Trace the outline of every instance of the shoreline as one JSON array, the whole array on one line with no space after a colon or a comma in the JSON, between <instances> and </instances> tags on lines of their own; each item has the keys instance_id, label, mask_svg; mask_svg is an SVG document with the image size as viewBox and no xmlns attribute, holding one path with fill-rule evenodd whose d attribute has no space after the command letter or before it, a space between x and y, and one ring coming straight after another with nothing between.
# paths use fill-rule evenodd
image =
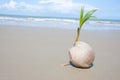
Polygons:
<instances>
[{"instance_id":1,"label":"shoreline","mask_svg":"<svg viewBox=\"0 0 120 80\"><path fill-rule=\"evenodd\" d=\"M0 25L4 25L8 24L6 25L19 26L23 26L30 27L28 26L35 27L40 27L44 26L42 27L56 28L71 29L76 29L77 27L78 25L79 27L79 19L64 18L48 17L43 18L45 17L38 17L22 16L16 16L12 15L14 16L0 16ZM84 25L84 28L82 29L89 30L120 30L120 20L106 20L103 19L99 20L91 20L87 21Z\"/></svg>"},{"instance_id":2,"label":"shoreline","mask_svg":"<svg viewBox=\"0 0 120 80\"><path fill-rule=\"evenodd\" d=\"M49 23L43 24L43 22L40 26L40 24L33 23L35 24L32 23L28 25L29 24L20 23L19 25L18 23L14 24L9 24L11 23L7 24L6 23L4 24L0 24L0 26L6 26L4 27L9 26L14 27L12 26L17 27L22 27L35 28L46 28L50 29L48 28L55 29L59 29L72 30L76 30L77 28L77 26L78 24L75 25L71 23L69 24L65 24L61 22L58 26L57 23L52 24L54 23ZM82 26L82 31L120 31L120 27L113 24L114 25L106 25L108 24L104 25L99 24L95 25L90 24L86 23L88 24L84 24L83 28Z\"/></svg>"},{"instance_id":3,"label":"shoreline","mask_svg":"<svg viewBox=\"0 0 120 80\"><path fill-rule=\"evenodd\" d=\"M120 61L120 56L119 51L120 45L119 40L120 42L120 31L118 30L111 30L107 31L105 30L101 31L89 30L82 30L80 38L80 40L85 42L91 45L94 49L96 58L95 57L94 65L92 68L88 69L78 69L71 66L60 66L63 64L69 62L68 50L72 47L76 34L76 30L63 29L55 28L32 27L14 26L8 26L10 25L2 26L0 24L0 76L0 80L4 79L5 80L9 79L14 80L34 80L32 79L39 80L68 80L80 80L78 79L85 80L115 80L120 79L119 72L120 72L119 68L120 66L119 59Z\"/></svg>"}]
</instances>

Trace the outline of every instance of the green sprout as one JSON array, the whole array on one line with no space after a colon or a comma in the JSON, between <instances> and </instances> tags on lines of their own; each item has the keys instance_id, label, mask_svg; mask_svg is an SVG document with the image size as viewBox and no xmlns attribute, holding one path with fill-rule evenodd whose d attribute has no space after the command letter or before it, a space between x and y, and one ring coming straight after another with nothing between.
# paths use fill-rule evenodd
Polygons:
<instances>
[{"instance_id":1,"label":"green sprout","mask_svg":"<svg viewBox=\"0 0 120 80\"><path fill-rule=\"evenodd\" d=\"M81 29L84 23L90 18L95 18L97 17L91 15L97 10L95 9L88 11L84 16L84 7L82 7L80 13L79 26L77 29L77 34L75 42L78 42L80 34Z\"/></svg>"}]
</instances>

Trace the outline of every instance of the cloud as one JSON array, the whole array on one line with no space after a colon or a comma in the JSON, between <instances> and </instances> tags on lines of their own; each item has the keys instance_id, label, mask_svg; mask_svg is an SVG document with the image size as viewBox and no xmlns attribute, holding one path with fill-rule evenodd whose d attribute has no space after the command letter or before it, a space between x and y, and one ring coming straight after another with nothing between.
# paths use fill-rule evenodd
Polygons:
<instances>
[{"instance_id":1,"label":"cloud","mask_svg":"<svg viewBox=\"0 0 120 80\"><path fill-rule=\"evenodd\" d=\"M20 2L17 7L18 8L22 10L22 9L25 10L32 10L30 11L38 10L42 10L42 6L31 4L26 3L24 2Z\"/></svg>"},{"instance_id":2,"label":"cloud","mask_svg":"<svg viewBox=\"0 0 120 80\"><path fill-rule=\"evenodd\" d=\"M43 5L45 9L48 9L52 11L63 13L69 13L72 9L72 4L71 0L40 0L40 2L39 3ZM67 3L67 4L66 5L66 3Z\"/></svg>"},{"instance_id":3,"label":"cloud","mask_svg":"<svg viewBox=\"0 0 120 80\"><path fill-rule=\"evenodd\" d=\"M96 8L87 4L77 3L76 3L71 0L40 0L40 2L39 3L44 5L44 9L45 7L49 7L50 10L63 13L68 13L72 12L72 14L75 10L75 12L80 10L80 7L84 6L86 10L95 9L96 9Z\"/></svg>"},{"instance_id":4,"label":"cloud","mask_svg":"<svg viewBox=\"0 0 120 80\"><path fill-rule=\"evenodd\" d=\"M0 4L0 8L6 8L11 9L15 9L17 4L14 0L11 0L9 3L5 3L1 5Z\"/></svg>"},{"instance_id":5,"label":"cloud","mask_svg":"<svg viewBox=\"0 0 120 80\"><path fill-rule=\"evenodd\" d=\"M1 4L0 7L0 9L3 9L16 10L31 11L40 11L42 13L43 12L44 13L50 11L48 12L52 12L55 13L53 12L64 14L74 13L78 13L78 11L79 11L81 6L84 6L86 10L94 9L97 8L87 4L77 3L73 2L73 0L38 0L40 1L36 4L31 4L24 2L20 1L22 2L18 2L14 0L10 0L10 2Z\"/></svg>"}]
</instances>

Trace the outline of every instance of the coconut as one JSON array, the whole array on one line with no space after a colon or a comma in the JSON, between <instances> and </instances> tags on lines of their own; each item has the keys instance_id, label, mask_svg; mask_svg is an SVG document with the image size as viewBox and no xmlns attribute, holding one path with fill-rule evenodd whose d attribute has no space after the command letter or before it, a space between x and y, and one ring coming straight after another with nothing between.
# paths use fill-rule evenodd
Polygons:
<instances>
[{"instance_id":1,"label":"coconut","mask_svg":"<svg viewBox=\"0 0 120 80\"><path fill-rule=\"evenodd\" d=\"M91 67L95 58L95 55L93 50L91 46L84 42L80 41L79 41L77 42L76 42L74 46L69 50L70 62L70 64L76 67L88 68Z\"/></svg>"},{"instance_id":2,"label":"coconut","mask_svg":"<svg viewBox=\"0 0 120 80\"><path fill-rule=\"evenodd\" d=\"M91 46L84 42L80 41L79 40L80 35L81 31L81 29L83 25L88 19L92 17L95 18L97 17L91 15L97 10L95 9L93 9L89 11L85 14L84 13L84 7L81 7L80 17L79 21L79 25L77 29L77 35L75 40L75 44L69 51L70 60L70 64L76 67L89 68L91 67L95 58L95 55L93 49L92 50Z\"/></svg>"}]
</instances>

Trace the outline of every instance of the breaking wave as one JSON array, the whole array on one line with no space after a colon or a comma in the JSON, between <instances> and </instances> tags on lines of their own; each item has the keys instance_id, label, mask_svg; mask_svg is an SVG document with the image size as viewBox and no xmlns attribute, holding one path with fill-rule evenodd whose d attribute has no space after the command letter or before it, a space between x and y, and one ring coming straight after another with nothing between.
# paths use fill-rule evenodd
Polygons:
<instances>
[{"instance_id":1,"label":"breaking wave","mask_svg":"<svg viewBox=\"0 0 120 80\"><path fill-rule=\"evenodd\" d=\"M35 27L50 27L59 28L72 29L76 29L79 25L79 20L77 19L61 18L51 18L35 17L28 17L24 16L26 17L21 16L23 17L19 16L0 16L0 24L16 25L32 26ZM116 20L91 20L87 21L84 25L83 30L120 30L120 21Z\"/></svg>"}]
</instances>

